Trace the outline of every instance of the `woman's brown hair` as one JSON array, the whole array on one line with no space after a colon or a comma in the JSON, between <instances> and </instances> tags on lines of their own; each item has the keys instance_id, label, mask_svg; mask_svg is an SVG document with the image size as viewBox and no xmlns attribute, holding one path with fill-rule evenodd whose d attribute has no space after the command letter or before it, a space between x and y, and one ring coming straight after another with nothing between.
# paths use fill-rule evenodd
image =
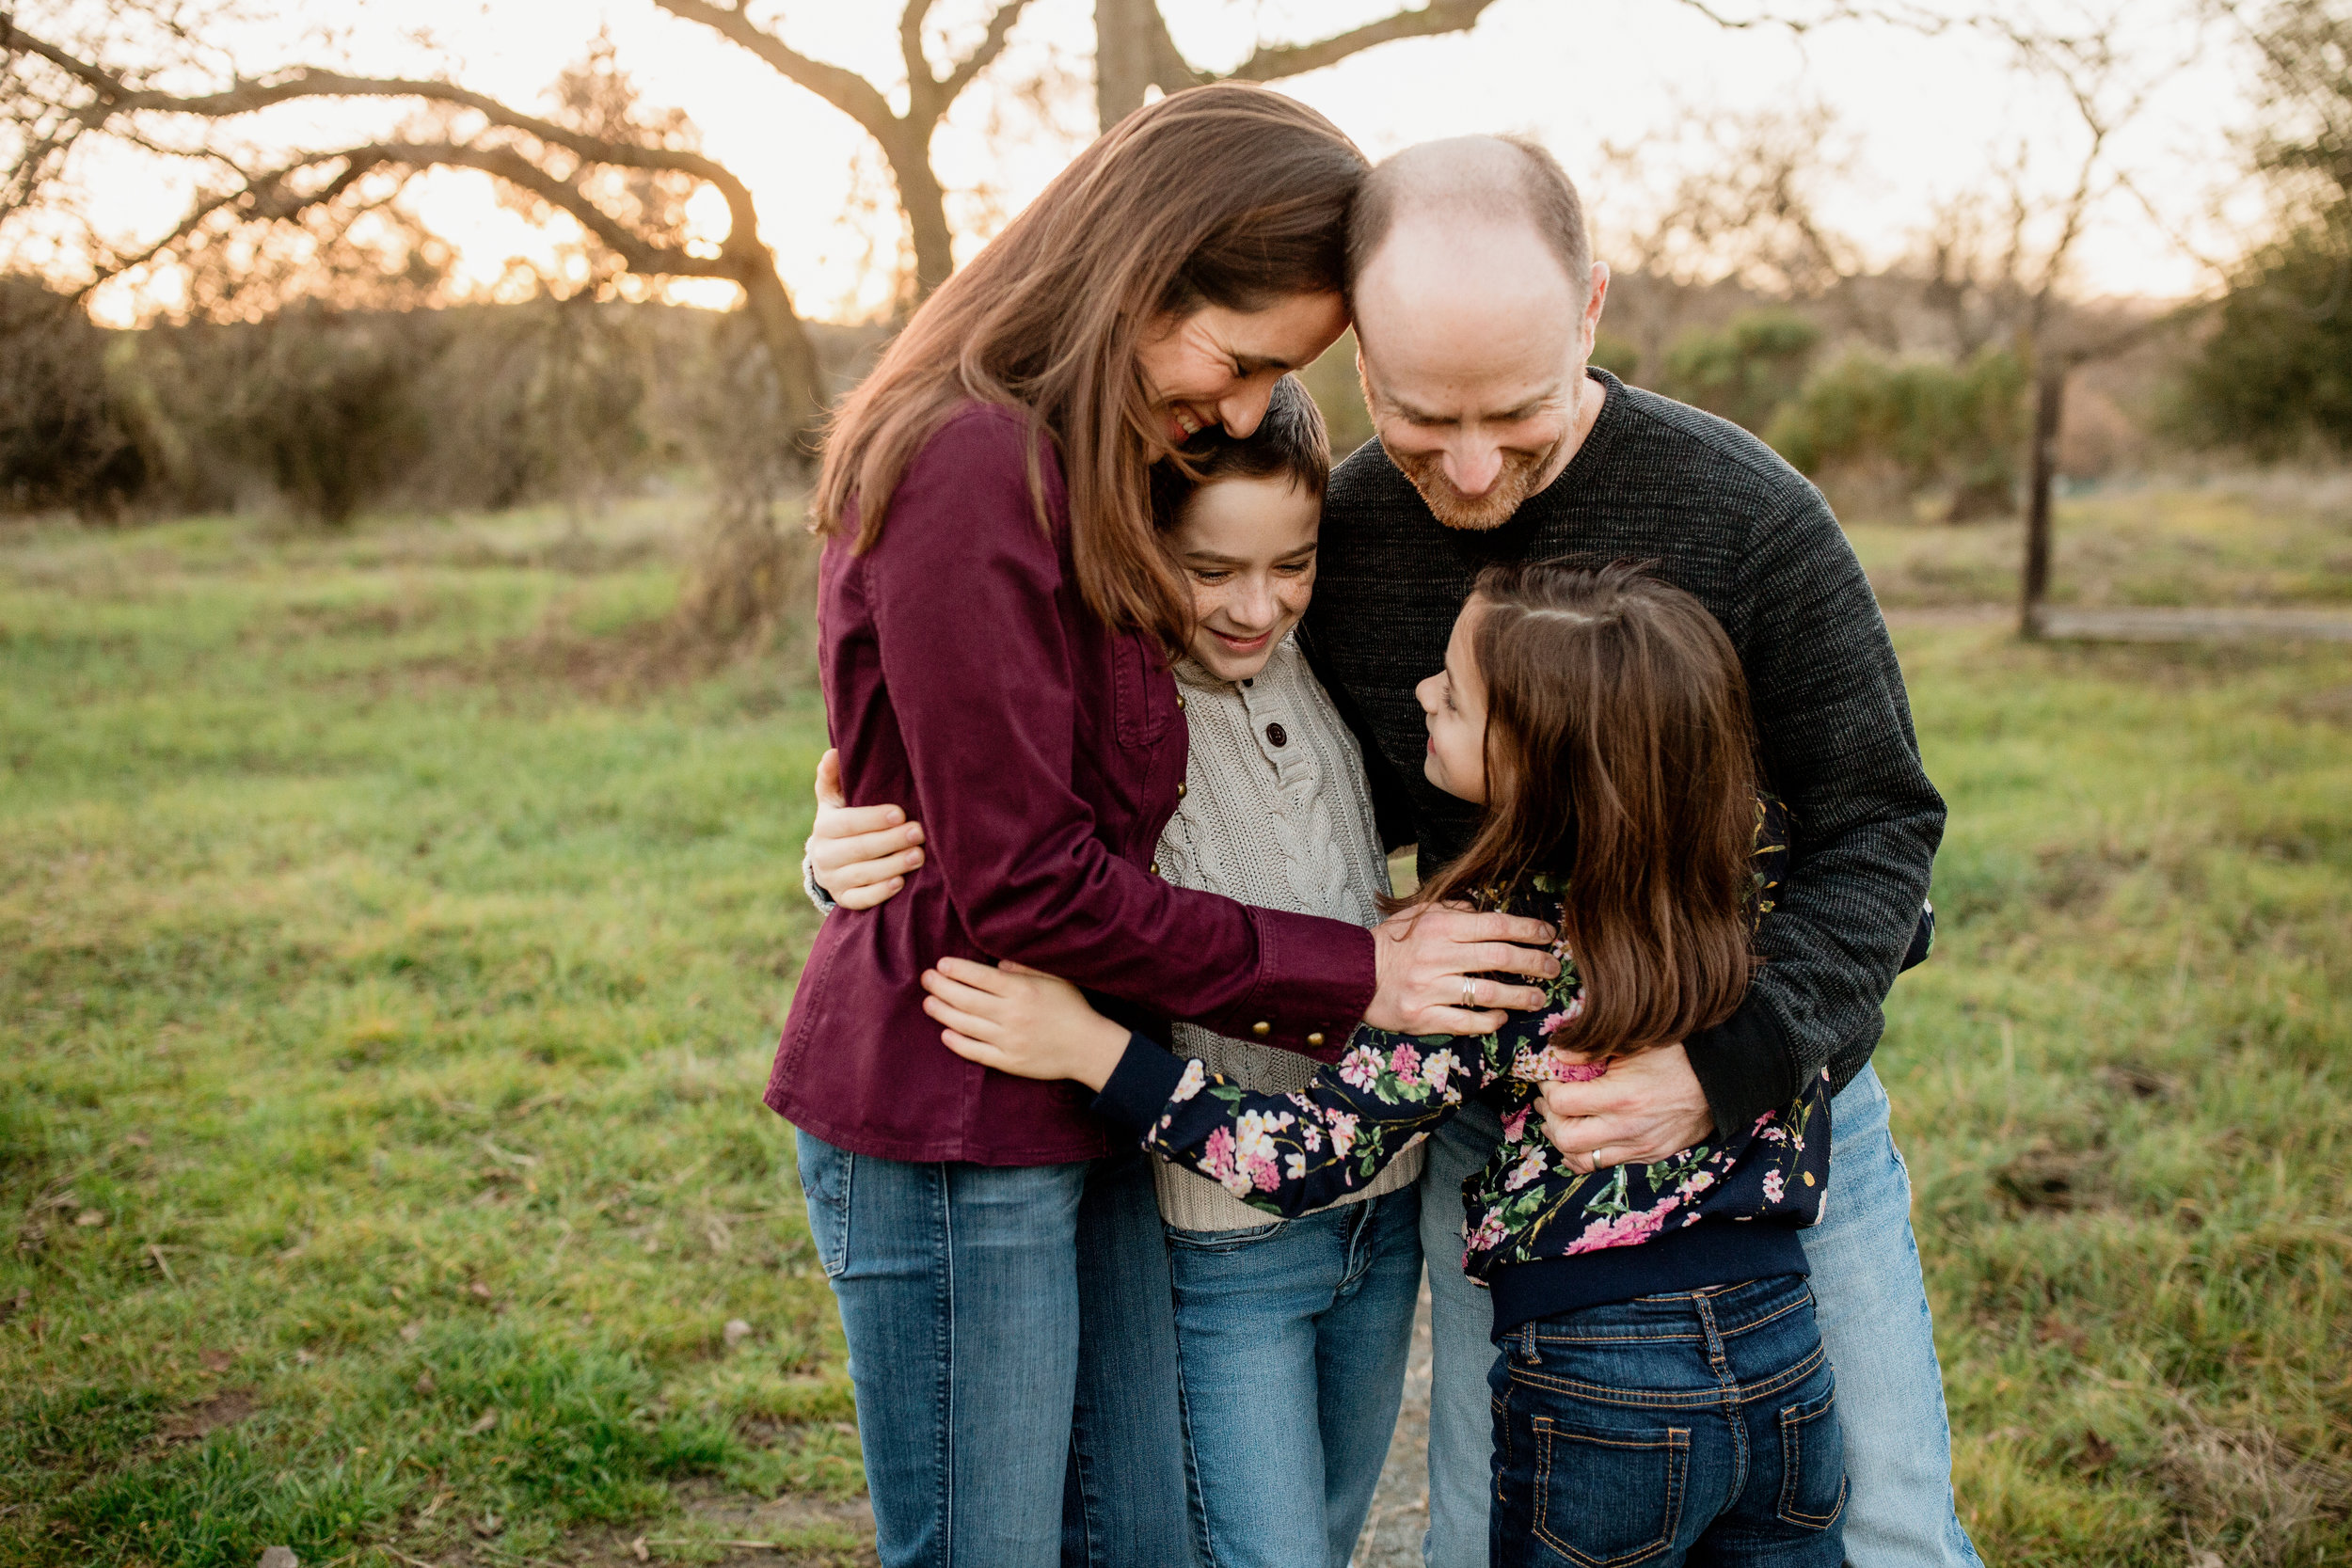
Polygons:
<instances>
[{"instance_id":1,"label":"woman's brown hair","mask_svg":"<svg viewBox=\"0 0 2352 1568\"><path fill-rule=\"evenodd\" d=\"M1172 450L1136 366L1138 341L1158 318L1211 305L1253 311L1289 295L1340 291L1343 277L1345 216L1367 163L1346 136L1316 111L1262 87L1220 83L1175 94L1130 114L1085 150L995 240L918 309L872 372L844 403L829 437L816 500L816 531L830 534L855 524L854 550L870 549L884 525L891 493L917 451L958 406L971 400L1023 409L1056 444L1067 483L1075 578L1088 605L1108 623L1155 633L1173 650L1189 638L1191 599L1152 525L1148 476L1151 464ZM1043 523L1042 477L1033 450L1030 484Z\"/></svg>"},{"instance_id":2,"label":"woman's brown hair","mask_svg":"<svg viewBox=\"0 0 2352 1568\"><path fill-rule=\"evenodd\" d=\"M1731 1015L1751 979L1758 774L1748 695L1739 658L1720 626L1695 598L1627 562L1594 567L1552 562L1488 567L1476 580L1469 606L1477 612L1471 641L1487 701L1484 751L1488 812L1470 847L1412 895L1415 905L1472 895L1474 890L1518 888L1537 875L1553 878L1563 898L1560 933L1583 985L1581 1013L1552 1036L1554 1045L1610 1057L1681 1039Z\"/></svg>"}]
</instances>

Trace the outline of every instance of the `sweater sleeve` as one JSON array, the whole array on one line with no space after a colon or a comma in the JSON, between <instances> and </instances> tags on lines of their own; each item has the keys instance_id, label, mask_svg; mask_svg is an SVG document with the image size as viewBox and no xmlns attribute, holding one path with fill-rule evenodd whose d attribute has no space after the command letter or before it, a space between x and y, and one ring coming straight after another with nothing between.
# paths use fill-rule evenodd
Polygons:
<instances>
[{"instance_id":1,"label":"sweater sleeve","mask_svg":"<svg viewBox=\"0 0 2352 1568\"><path fill-rule=\"evenodd\" d=\"M1917 933L1947 812L1922 767L1899 666L1869 584L1825 501L1808 485L1795 506L1757 531L1756 609L1742 646L1768 782L1789 810L1790 851L1787 871L1756 940L1762 961L1745 1002L1726 1022L1691 1037L1685 1047L1719 1128L1728 1132L1789 1101L1844 1046L1875 1043L1883 1025L1882 1005Z\"/></svg>"},{"instance_id":2,"label":"sweater sleeve","mask_svg":"<svg viewBox=\"0 0 2352 1568\"><path fill-rule=\"evenodd\" d=\"M882 669L904 743L933 865L972 939L984 950L1225 1034L1301 1048L1309 1032L1342 1029L1370 1006L1375 983L1371 934L1350 923L1252 908L1211 894L1180 890L1113 852L1099 834L1092 809L1075 789L1073 653L1057 607L1065 562L1029 497L1025 423L1009 411L987 409L958 416L928 443L893 495L882 542L862 558Z\"/></svg>"}]
</instances>

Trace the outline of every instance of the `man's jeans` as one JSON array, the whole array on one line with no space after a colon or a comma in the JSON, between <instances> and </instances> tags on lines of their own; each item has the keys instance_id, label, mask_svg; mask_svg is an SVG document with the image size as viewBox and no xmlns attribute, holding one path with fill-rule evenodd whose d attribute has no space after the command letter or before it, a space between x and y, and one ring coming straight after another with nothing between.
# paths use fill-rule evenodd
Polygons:
<instances>
[{"instance_id":1,"label":"man's jeans","mask_svg":"<svg viewBox=\"0 0 2352 1568\"><path fill-rule=\"evenodd\" d=\"M1184 1568L1190 1560L1168 1275L1146 1155L1025 1168L907 1163L849 1153L800 1132L799 1164L817 1254L835 1291L846 1336L881 1562L931 1568Z\"/></svg>"},{"instance_id":2,"label":"man's jeans","mask_svg":"<svg viewBox=\"0 0 2352 1568\"><path fill-rule=\"evenodd\" d=\"M1846 1559L1859 1568L1981 1568L1956 1513L1950 1487L1950 1439L1916 1246L1911 1231L1909 1176L1887 1131L1887 1096L1867 1066L1833 1101L1830 1186L1821 1224L1803 1232L1820 1333L1836 1375L1851 1494L1844 1523ZM1488 1294L1461 1275L1461 1184L1483 1165L1502 1135L1494 1112L1475 1101L1432 1135L1422 1186L1422 1229L1433 1306L1433 1375L1429 1440L1430 1527L1423 1556L1430 1568L1482 1568L1486 1560L1490 1420L1486 1378L1494 1358Z\"/></svg>"},{"instance_id":3,"label":"man's jeans","mask_svg":"<svg viewBox=\"0 0 2352 1568\"><path fill-rule=\"evenodd\" d=\"M1417 1186L1270 1225L1219 1231L1168 1230L1200 1568L1345 1568L1371 1504L1397 1418L1421 1275Z\"/></svg>"},{"instance_id":4,"label":"man's jeans","mask_svg":"<svg viewBox=\"0 0 2352 1568\"><path fill-rule=\"evenodd\" d=\"M1492 1370L1494 1498L1491 1554L1493 1568L1555 1568L1559 1564L1640 1564L1679 1568L1689 1559L1724 1568L1839 1568L1846 1490L1836 1395L1804 1278L1788 1275L1724 1288L1606 1304L1526 1324L1505 1337Z\"/></svg>"}]
</instances>

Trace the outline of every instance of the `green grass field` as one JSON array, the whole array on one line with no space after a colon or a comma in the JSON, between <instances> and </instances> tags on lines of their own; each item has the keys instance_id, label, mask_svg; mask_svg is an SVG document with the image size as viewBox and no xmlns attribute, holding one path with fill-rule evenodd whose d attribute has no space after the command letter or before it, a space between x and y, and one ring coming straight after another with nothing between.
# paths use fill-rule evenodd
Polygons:
<instances>
[{"instance_id":1,"label":"green grass field","mask_svg":"<svg viewBox=\"0 0 2352 1568\"><path fill-rule=\"evenodd\" d=\"M616 1562L719 1560L738 1539L785 1540L803 1562L859 1561L857 1456L831 1301L807 1244L784 1128L756 1098L812 923L796 885L822 715L800 662L781 655L667 679L647 632L676 592L673 540L654 508L574 531L553 517L375 523L334 540L215 519L117 534L22 527L0 540L0 1562L249 1566L274 1542L316 1564ZM1899 986L1881 1061L1912 1168L1959 1443L1961 1504L1993 1563L2296 1563L2352 1560L2352 649L2105 650L2021 646L1992 626L1901 633L1929 766L1952 800L1936 958Z\"/></svg>"}]
</instances>

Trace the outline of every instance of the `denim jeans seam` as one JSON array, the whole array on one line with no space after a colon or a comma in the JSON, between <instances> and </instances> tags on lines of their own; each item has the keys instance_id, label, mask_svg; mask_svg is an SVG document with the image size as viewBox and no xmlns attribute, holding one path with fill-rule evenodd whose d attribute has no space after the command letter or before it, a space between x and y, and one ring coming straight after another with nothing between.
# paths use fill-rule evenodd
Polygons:
<instances>
[{"instance_id":1,"label":"denim jeans seam","mask_svg":"<svg viewBox=\"0 0 2352 1568\"><path fill-rule=\"evenodd\" d=\"M1719 1314L1715 1319L1717 1334L1725 1340L1738 1338L1756 1330L1768 1327L1781 1321L1791 1313L1808 1308L1812 1305L1809 1293L1801 1293L1786 1303L1752 1319L1734 1319L1727 1327Z\"/></svg>"},{"instance_id":2,"label":"denim jeans seam","mask_svg":"<svg viewBox=\"0 0 2352 1568\"><path fill-rule=\"evenodd\" d=\"M1818 1345L1797 1363L1781 1370L1759 1382L1742 1385L1740 1388L1740 1403L1752 1403L1777 1394L1795 1383L1802 1382L1826 1362L1826 1352Z\"/></svg>"},{"instance_id":3,"label":"denim jeans seam","mask_svg":"<svg viewBox=\"0 0 2352 1568\"><path fill-rule=\"evenodd\" d=\"M1194 1568L1216 1568L1216 1557L1210 1530L1207 1508L1192 1437L1193 1426L1190 1389L1184 1373L1181 1336L1178 1342L1177 1383L1185 1479L1187 1512L1198 1561Z\"/></svg>"},{"instance_id":4,"label":"denim jeans seam","mask_svg":"<svg viewBox=\"0 0 2352 1568\"><path fill-rule=\"evenodd\" d=\"M938 1278L945 1298L934 1311L941 1354L936 1365L945 1372L941 1393L942 1417L936 1429L941 1492L938 1500L942 1568L954 1568L956 1547L954 1489L956 1416L953 1368L955 1364L954 1310L956 1294L953 1202L950 1175L944 1163L930 1165L941 1247Z\"/></svg>"},{"instance_id":5,"label":"denim jeans seam","mask_svg":"<svg viewBox=\"0 0 2352 1568\"><path fill-rule=\"evenodd\" d=\"M1679 1392L1610 1389L1604 1386L1542 1373L1529 1372L1515 1367L1509 1371L1512 1379L1534 1386L1617 1407L1633 1409L1700 1410L1721 1405L1722 1390L1718 1387Z\"/></svg>"}]
</instances>

